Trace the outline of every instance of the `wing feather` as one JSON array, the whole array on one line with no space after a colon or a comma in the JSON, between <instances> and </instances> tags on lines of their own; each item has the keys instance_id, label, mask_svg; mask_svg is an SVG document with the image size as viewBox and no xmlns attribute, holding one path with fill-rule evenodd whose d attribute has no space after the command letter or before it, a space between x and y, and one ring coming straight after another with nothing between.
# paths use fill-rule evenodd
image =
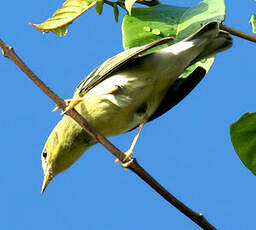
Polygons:
<instances>
[{"instance_id":1,"label":"wing feather","mask_svg":"<svg viewBox=\"0 0 256 230\"><path fill-rule=\"evenodd\" d=\"M197 85L204 77L206 73L205 69L201 67L198 67L185 79L178 78L170 88L166 94L162 101L154 113L149 117L148 122L149 122L157 118L165 113L171 109L186 97ZM139 126L137 126L132 129L128 131L131 131L137 128Z\"/></svg>"},{"instance_id":2,"label":"wing feather","mask_svg":"<svg viewBox=\"0 0 256 230\"><path fill-rule=\"evenodd\" d=\"M76 90L81 97L86 94L89 90L93 88L100 83L109 77L111 73L118 69L132 60L138 57L150 49L155 47L161 45L169 43L174 40L172 37L167 37L153 42L143 46L133 48L120 53L113 57L107 60L101 65L92 71L87 78L84 79L78 86Z\"/></svg>"}]
</instances>

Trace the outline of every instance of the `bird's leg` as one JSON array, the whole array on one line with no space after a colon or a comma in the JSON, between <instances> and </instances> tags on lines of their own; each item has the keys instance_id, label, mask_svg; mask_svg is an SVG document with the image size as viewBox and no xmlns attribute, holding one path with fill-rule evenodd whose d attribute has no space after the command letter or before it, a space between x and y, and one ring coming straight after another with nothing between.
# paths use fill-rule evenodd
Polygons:
<instances>
[{"instance_id":1,"label":"bird's leg","mask_svg":"<svg viewBox=\"0 0 256 230\"><path fill-rule=\"evenodd\" d=\"M133 150L140 134L144 125L147 121L147 120L146 116L145 116L142 122L139 126L138 132L137 133L134 138L130 147L124 154L126 155L123 161L122 166L124 168L128 168L129 164L130 164L132 159L131 160L132 153L133 155ZM121 160L117 159L116 158L115 163L117 163Z\"/></svg>"},{"instance_id":2,"label":"bird's leg","mask_svg":"<svg viewBox=\"0 0 256 230\"><path fill-rule=\"evenodd\" d=\"M113 94L117 93L120 88L119 86L115 86L115 87L106 93L105 93L98 95L85 96L81 98L75 99L69 99L65 100L66 106L65 110L60 114L62 114L66 113L66 112L71 110L78 104L82 101L87 99L91 97L98 96L102 96L108 94ZM51 111L54 112L60 109L60 108L61 107L57 106Z\"/></svg>"},{"instance_id":3,"label":"bird's leg","mask_svg":"<svg viewBox=\"0 0 256 230\"><path fill-rule=\"evenodd\" d=\"M84 99L85 98L81 98L79 99L67 99L65 100L66 106L65 110L62 110L64 111L60 114L63 114L68 111L72 109ZM60 109L60 108L61 107L57 106L51 111L54 112Z\"/></svg>"}]
</instances>

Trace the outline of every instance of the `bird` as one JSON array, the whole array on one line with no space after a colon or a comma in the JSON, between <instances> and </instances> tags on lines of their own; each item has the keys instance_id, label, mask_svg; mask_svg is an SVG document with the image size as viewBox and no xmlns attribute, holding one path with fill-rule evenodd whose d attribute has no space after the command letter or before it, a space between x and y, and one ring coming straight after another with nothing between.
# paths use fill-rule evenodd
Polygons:
<instances>
[{"instance_id":1,"label":"bird","mask_svg":"<svg viewBox=\"0 0 256 230\"><path fill-rule=\"evenodd\" d=\"M173 38L169 37L161 39L139 47L135 47L122 52L107 60L91 72L76 88L72 99L65 100L67 107L63 112L64 116L55 127L50 134L41 153L41 158L44 177L41 192L42 194L54 177L68 168L81 157L86 150L98 142L93 138L84 130L71 118L64 113L74 108L93 126L102 134L107 138L113 136L125 133L138 127L138 131L129 149L126 153L126 158L123 166L126 167L125 163L129 163L135 144L144 125L146 123L160 116L167 111L173 106L170 102L174 93L169 93L173 84L186 68L203 59L225 50L232 46L232 39L228 32L223 31L219 29L219 25L216 21L205 24L197 31L183 40L173 44ZM156 51L149 52L156 47L161 48ZM162 48L163 44L169 44ZM55 111L60 108L56 107Z\"/></svg>"}]
</instances>

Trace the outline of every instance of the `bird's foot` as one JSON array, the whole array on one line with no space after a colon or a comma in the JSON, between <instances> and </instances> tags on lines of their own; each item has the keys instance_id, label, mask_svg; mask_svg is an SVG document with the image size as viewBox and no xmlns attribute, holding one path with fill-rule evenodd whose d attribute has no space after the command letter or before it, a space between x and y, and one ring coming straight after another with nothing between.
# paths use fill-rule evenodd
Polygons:
<instances>
[{"instance_id":1,"label":"bird's foot","mask_svg":"<svg viewBox=\"0 0 256 230\"><path fill-rule=\"evenodd\" d=\"M83 99L67 99L66 101L65 99L66 107L64 111L63 110L61 114L64 114L68 111L72 110L76 105L80 103ZM51 111L54 112L60 109L60 108L61 107L57 106Z\"/></svg>"},{"instance_id":2,"label":"bird's foot","mask_svg":"<svg viewBox=\"0 0 256 230\"><path fill-rule=\"evenodd\" d=\"M124 162L120 165L125 169L127 169L132 162L133 160L131 157L133 153L133 151L131 150L129 150L123 154L125 154L125 157L122 162ZM115 161L115 163L117 163L121 161L117 158Z\"/></svg>"}]
</instances>

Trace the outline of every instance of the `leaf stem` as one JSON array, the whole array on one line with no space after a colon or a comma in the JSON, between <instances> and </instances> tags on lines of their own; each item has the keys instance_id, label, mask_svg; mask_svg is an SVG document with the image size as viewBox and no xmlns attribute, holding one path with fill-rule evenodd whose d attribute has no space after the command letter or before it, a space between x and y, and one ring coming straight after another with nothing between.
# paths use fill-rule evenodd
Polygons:
<instances>
[{"instance_id":1,"label":"leaf stem","mask_svg":"<svg viewBox=\"0 0 256 230\"><path fill-rule=\"evenodd\" d=\"M126 10L125 7L124 2L121 0L115 1L117 2L113 2L106 0L104 0L104 3L113 7L114 7L115 3L116 4L125 10Z\"/></svg>"},{"instance_id":2,"label":"leaf stem","mask_svg":"<svg viewBox=\"0 0 256 230\"><path fill-rule=\"evenodd\" d=\"M256 43L256 35L251 35L237 30L227 26L223 24L221 24L221 29L226 31L235 36L251 41L255 43Z\"/></svg>"},{"instance_id":3,"label":"leaf stem","mask_svg":"<svg viewBox=\"0 0 256 230\"><path fill-rule=\"evenodd\" d=\"M205 219L201 213L195 212L184 204L171 194L163 187L147 172L141 167L134 158L128 168L136 174L144 181L149 185L166 200L194 222L203 229L210 230L214 230L217 229L213 226ZM64 101L40 80L29 68L18 56L14 51L13 48L7 45L0 39L0 47L2 50L3 55L11 60L48 96L57 104L60 108L65 109L66 105ZM93 127L90 125L88 123L76 110L73 109L65 114L71 117L87 132L94 138L96 139L110 151L114 155L123 162L126 156L117 148L111 143Z\"/></svg>"}]
</instances>

